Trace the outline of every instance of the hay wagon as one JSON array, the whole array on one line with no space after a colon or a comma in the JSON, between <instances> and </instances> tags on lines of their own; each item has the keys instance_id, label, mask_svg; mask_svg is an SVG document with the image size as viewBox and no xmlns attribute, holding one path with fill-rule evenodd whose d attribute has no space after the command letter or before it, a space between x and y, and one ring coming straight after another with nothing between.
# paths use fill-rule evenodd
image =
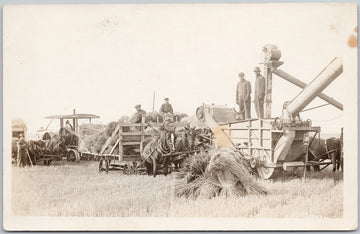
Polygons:
<instances>
[{"instance_id":1,"label":"hay wagon","mask_svg":"<svg viewBox=\"0 0 360 234\"><path fill-rule=\"evenodd\" d=\"M158 121L155 123L146 123L141 123L119 123L113 132L101 149L100 153L96 156L100 158L99 163L99 172L107 172L110 170L122 170L124 174L135 174L142 173L144 170L142 163L140 152L140 143L145 137L154 136L158 136L160 133L153 129L160 128L164 124ZM191 152L176 152L171 154L162 156L171 157L176 160L184 157ZM170 125L179 128L177 127L182 127L186 124L179 122L174 122Z\"/></svg>"}]
</instances>

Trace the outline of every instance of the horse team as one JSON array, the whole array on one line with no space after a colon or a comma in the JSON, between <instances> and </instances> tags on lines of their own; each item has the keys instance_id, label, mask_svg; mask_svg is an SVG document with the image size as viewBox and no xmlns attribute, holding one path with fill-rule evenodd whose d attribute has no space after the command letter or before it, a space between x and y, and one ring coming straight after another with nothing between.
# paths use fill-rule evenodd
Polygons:
<instances>
[{"instance_id":1,"label":"horse team","mask_svg":"<svg viewBox=\"0 0 360 234\"><path fill-rule=\"evenodd\" d=\"M159 168L163 168L163 172L166 176L168 173L169 164L173 164L175 168L179 168L183 159L182 155L178 155L178 157L172 157L171 154L173 153L186 152L198 149L202 142L200 138L202 130L193 128L186 126L177 132L175 127L168 126L168 127L163 126L160 130L160 136L151 136L147 137L141 142L140 147L141 156L148 175L152 175L155 177Z\"/></svg>"},{"instance_id":2,"label":"horse team","mask_svg":"<svg viewBox=\"0 0 360 234\"><path fill-rule=\"evenodd\" d=\"M160 168L162 168L165 175L168 175L168 168L172 163L175 169L181 167L181 162L183 161L183 157L174 157L168 156L174 153L201 149L210 142L203 143L203 129L198 129L186 127L178 131L177 132L175 127L161 127L159 136L150 136L146 138L141 142L140 147L141 156L148 175L156 176ZM314 141L309 149L309 160L314 161L322 161L326 159L330 159L334 172L339 169L343 170L343 162L342 143L341 138L336 138L332 137L327 139L314 139ZM320 166L314 166L314 171L320 171Z\"/></svg>"}]
</instances>

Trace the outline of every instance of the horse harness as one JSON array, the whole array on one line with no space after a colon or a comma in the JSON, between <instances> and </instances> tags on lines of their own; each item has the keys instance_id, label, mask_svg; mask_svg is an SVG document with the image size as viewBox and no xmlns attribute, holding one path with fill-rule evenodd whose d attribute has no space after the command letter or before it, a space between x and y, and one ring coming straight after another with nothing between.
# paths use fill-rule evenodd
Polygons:
<instances>
[{"instance_id":1,"label":"horse harness","mask_svg":"<svg viewBox=\"0 0 360 234\"><path fill-rule=\"evenodd\" d=\"M331 159L330 154L331 153L335 152L339 150L341 150L341 148L334 149L329 151L328 148L328 146L327 141L330 139L326 139L324 145L325 145L326 153L325 153L320 156L327 154L328 158Z\"/></svg>"},{"instance_id":2,"label":"horse harness","mask_svg":"<svg viewBox=\"0 0 360 234\"><path fill-rule=\"evenodd\" d=\"M165 149L160 139L162 137L156 137L156 141L151 144L154 144L152 145L157 144L157 146L153 148L152 152L150 153L149 157L151 157L156 151L162 155L168 153L169 149Z\"/></svg>"}]
</instances>

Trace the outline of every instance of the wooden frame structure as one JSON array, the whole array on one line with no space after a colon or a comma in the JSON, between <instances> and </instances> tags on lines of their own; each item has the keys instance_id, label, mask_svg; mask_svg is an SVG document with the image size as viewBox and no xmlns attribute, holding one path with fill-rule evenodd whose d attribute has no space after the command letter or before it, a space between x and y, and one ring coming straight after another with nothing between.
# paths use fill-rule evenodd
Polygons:
<instances>
[{"instance_id":1,"label":"wooden frame structure","mask_svg":"<svg viewBox=\"0 0 360 234\"><path fill-rule=\"evenodd\" d=\"M130 124L131 123L123 124L123 123L117 125L110 138L107 139L100 152L97 156L100 157L99 167L99 171L107 171L114 169L119 169L124 171L124 173L132 173L142 169L139 169L141 161L140 148L141 141L146 137L158 136L160 133L156 132L156 130L152 131L146 131L147 128L154 128L163 126L163 123L152 123L148 124L144 123L140 123ZM175 122L170 125L176 127L182 127L186 125L180 122ZM116 149L118 150L116 155ZM104 152L108 151L108 153Z\"/></svg>"},{"instance_id":2,"label":"wooden frame structure","mask_svg":"<svg viewBox=\"0 0 360 234\"><path fill-rule=\"evenodd\" d=\"M304 126L285 126L280 130L274 128L273 124L275 119L271 118L269 119L251 119L238 121L221 125L228 134L227 134L238 152L245 158L250 161L250 165L254 168L256 168L260 176L264 179L270 178L275 168L282 168L286 171L288 167L303 167L305 168L309 166L322 165L328 166L330 163L328 159L320 162L314 161L309 161L308 157L310 148L315 138L320 135L320 127ZM294 137L291 144L289 146L289 152L277 158L275 156L275 152L279 146L279 140L286 131L294 132ZM310 133L314 133L310 137L310 141L305 144L304 143L305 136Z\"/></svg>"}]
</instances>

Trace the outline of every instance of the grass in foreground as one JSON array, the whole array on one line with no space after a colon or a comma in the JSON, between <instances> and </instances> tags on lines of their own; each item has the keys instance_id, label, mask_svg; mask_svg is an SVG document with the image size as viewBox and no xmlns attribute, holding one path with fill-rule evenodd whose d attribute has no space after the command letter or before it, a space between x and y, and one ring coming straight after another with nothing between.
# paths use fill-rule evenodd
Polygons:
<instances>
[{"instance_id":1,"label":"grass in foreground","mask_svg":"<svg viewBox=\"0 0 360 234\"><path fill-rule=\"evenodd\" d=\"M294 175L278 175L275 179L264 181L259 180L260 184L268 190L268 195L239 197L238 198L221 196L210 199L188 199L180 197L176 197L174 189L176 180L174 175L153 177L142 175L124 175L120 172L116 171L105 174L99 174L97 162L65 163L59 162L53 166L35 166L31 168L12 168L12 211L14 215L49 216L81 216L124 217L135 216L144 217L148 216L155 217L269 217L274 218L283 217L287 218L324 217L339 218L343 216L343 184L342 175L339 171L334 176L331 170L326 170L320 173L308 172L306 182L301 182L301 169Z\"/></svg>"}]
</instances>

